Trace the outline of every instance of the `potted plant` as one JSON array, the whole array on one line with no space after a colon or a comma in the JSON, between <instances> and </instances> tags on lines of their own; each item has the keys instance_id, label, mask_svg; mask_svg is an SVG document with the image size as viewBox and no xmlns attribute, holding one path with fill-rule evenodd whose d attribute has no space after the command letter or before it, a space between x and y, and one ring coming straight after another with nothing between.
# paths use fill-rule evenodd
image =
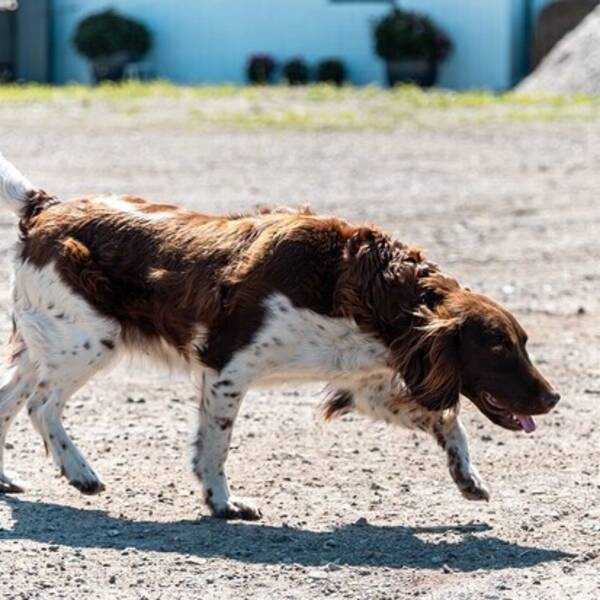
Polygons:
<instances>
[{"instance_id":1,"label":"potted plant","mask_svg":"<svg viewBox=\"0 0 600 600\"><path fill-rule=\"evenodd\" d=\"M275 60L270 55L264 54L258 54L250 57L248 61L246 69L248 81L253 84L264 85L272 82L276 66Z\"/></svg>"},{"instance_id":2,"label":"potted plant","mask_svg":"<svg viewBox=\"0 0 600 600\"><path fill-rule=\"evenodd\" d=\"M149 50L151 46L151 35L145 25L111 10L107 10L87 16L78 25L73 40L76 50L90 61L94 81L99 82L105 80L118 81L123 79L124 71L127 64L141 59Z\"/></svg>"},{"instance_id":3,"label":"potted plant","mask_svg":"<svg viewBox=\"0 0 600 600\"><path fill-rule=\"evenodd\" d=\"M283 69L283 76L289 85L304 85L308 83L309 79L309 71L307 63L300 57L291 59L284 64Z\"/></svg>"},{"instance_id":4,"label":"potted plant","mask_svg":"<svg viewBox=\"0 0 600 600\"><path fill-rule=\"evenodd\" d=\"M331 83L340 86L342 86L347 77L346 68L342 60L335 58L323 59L317 66L316 73L316 82Z\"/></svg>"},{"instance_id":5,"label":"potted plant","mask_svg":"<svg viewBox=\"0 0 600 600\"><path fill-rule=\"evenodd\" d=\"M446 34L441 30L426 16L401 9L397 7L375 23L374 33L376 53L386 62L386 72L389 85L393 86L398 83L414 83L426 87L432 86L436 82L438 64L449 56L452 45Z\"/></svg>"}]
</instances>

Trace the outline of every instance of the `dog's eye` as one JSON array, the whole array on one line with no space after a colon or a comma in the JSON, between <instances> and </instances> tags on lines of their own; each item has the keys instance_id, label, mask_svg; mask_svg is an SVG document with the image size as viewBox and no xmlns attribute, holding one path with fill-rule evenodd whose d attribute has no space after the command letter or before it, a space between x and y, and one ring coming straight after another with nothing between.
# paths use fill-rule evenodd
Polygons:
<instances>
[{"instance_id":1,"label":"dog's eye","mask_svg":"<svg viewBox=\"0 0 600 600\"><path fill-rule=\"evenodd\" d=\"M491 351L495 353L504 353L513 349L513 345L512 341L508 338L502 336L498 336L493 340L491 347Z\"/></svg>"},{"instance_id":2,"label":"dog's eye","mask_svg":"<svg viewBox=\"0 0 600 600\"><path fill-rule=\"evenodd\" d=\"M513 348L513 344L510 338L505 334L501 331L496 330L488 333L488 347L494 352L504 352L509 351Z\"/></svg>"}]
</instances>

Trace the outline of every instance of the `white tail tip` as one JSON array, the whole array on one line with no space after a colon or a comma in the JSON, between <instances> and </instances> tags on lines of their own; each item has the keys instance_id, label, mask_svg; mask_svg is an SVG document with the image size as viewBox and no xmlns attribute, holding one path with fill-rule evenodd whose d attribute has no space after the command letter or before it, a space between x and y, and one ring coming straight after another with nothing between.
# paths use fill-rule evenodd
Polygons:
<instances>
[{"instance_id":1,"label":"white tail tip","mask_svg":"<svg viewBox=\"0 0 600 600\"><path fill-rule=\"evenodd\" d=\"M28 195L34 189L30 182L0 153L0 201L14 212L18 214L24 206L27 201Z\"/></svg>"}]
</instances>

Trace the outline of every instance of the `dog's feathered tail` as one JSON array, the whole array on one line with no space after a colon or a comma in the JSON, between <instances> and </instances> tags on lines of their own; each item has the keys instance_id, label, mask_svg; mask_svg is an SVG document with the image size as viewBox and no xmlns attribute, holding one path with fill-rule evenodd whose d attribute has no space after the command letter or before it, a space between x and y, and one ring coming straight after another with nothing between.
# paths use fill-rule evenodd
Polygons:
<instances>
[{"instance_id":1,"label":"dog's feathered tail","mask_svg":"<svg viewBox=\"0 0 600 600\"><path fill-rule=\"evenodd\" d=\"M9 208L20 217L28 205L30 199L35 192L35 189L29 181L0 153L0 204Z\"/></svg>"}]
</instances>

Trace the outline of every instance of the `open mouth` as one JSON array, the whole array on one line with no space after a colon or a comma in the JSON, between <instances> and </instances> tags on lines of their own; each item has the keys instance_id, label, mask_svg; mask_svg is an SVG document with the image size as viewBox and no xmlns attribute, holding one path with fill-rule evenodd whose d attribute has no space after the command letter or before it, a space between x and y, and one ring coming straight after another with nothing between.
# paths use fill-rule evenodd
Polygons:
<instances>
[{"instance_id":1,"label":"open mouth","mask_svg":"<svg viewBox=\"0 0 600 600\"><path fill-rule=\"evenodd\" d=\"M492 421L501 426L513 430L520 430L526 433L531 433L536 430L536 424L532 416L513 413L500 404L492 395L487 392L483 392L480 398L484 412Z\"/></svg>"}]
</instances>

